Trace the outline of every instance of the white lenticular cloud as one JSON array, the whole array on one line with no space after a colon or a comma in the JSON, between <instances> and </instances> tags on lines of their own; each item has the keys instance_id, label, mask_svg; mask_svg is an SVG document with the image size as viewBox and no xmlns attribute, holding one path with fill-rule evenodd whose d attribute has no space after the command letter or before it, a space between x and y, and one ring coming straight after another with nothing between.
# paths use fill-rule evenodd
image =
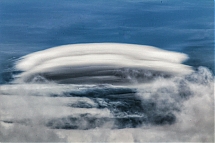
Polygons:
<instances>
[{"instance_id":1,"label":"white lenticular cloud","mask_svg":"<svg viewBox=\"0 0 215 143\"><path fill-rule=\"evenodd\" d=\"M44 62L53 59L63 57L76 56L87 55L96 54L100 55L105 54L126 55L131 57L135 59L165 61L179 63L187 59L187 56L184 54L166 51L150 46L135 45L129 44L107 43L93 43L91 44L78 44L61 46L33 53L28 55L24 57L19 61L18 62L16 66L17 69L25 71L30 69L37 65L39 65Z\"/></svg>"},{"instance_id":2,"label":"white lenticular cloud","mask_svg":"<svg viewBox=\"0 0 215 143\"><path fill-rule=\"evenodd\" d=\"M192 71L191 67L182 64L180 63L187 59L187 57L185 54L167 51L159 49L154 47L128 44L104 43L96 43L92 44L83 44L69 45L57 47L27 55L22 58L17 62L16 67L19 70L24 71L22 74L18 75L19 79L16 81L19 82L28 81L38 75L42 75L46 77L52 77L52 79L63 77L66 75L70 75L65 78L74 77L84 77L88 76L90 81L92 77L104 76L117 76L116 72L126 68L130 69L143 70L148 70L156 72L160 72L172 75L182 75L191 73Z\"/></svg>"}]
</instances>

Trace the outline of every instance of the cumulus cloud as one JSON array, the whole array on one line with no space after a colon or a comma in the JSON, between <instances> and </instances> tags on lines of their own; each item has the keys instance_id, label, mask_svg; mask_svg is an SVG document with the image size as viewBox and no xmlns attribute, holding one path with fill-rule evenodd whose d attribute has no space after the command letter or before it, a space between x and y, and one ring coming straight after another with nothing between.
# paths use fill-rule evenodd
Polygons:
<instances>
[{"instance_id":1,"label":"cumulus cloud","mask_svg":"<svg viewBox=\"0 0 215 143\"><path fill-rule=\"evenodd\" d=\"M141 142L176 141L182 141L209 142L214 140L214 133L213 129L214 125L214 95L213 91L214 85L213 77L210 71L205 68L201 67L194 73L186 77L158 78L148 84L135 85L143 107L148 107L145 105L151 105L152 102L157 106L150 109L148 108L149 113L144 113L153 119L150 124L143 123L142 125L135 128L124 128L120 129L114 128L114 123L109 120L102 126L94 127L92 124L96 122L89 122L88 118L79 115L87 114L99 119L105 119L114 117L113 112L111 112L112 108L108 108L108 104L117 105L110 102L109 103L101 99L97 103L89 97L65 97L65 92L75 93L74 89L85 89L86 94L90 94L86 90L93 90L96 86L81 87L68 85L61 85L50 83L50 85L32 84L33 85L25 84L17 86L15 85L1 86L1 91L3 95L0 96L1 125L0 132L1 141L47 141L51 142L58 141L69 141L92 142L98 141L111 142L118 141ZM80 124L76 129L69 130L61 129L54 129L46 124L55 119L57 119L57 128L71 122L63 118L72 116L78 119ZM174 122L170 124L160 123L153 124L155 120L162 116L153 117L158 114L163 115L170 113L175 116ZM97 91L102 90L106 91L105 86L97 88ZM93 127L86 130L81 129L89 126ZM99 104L107 107L99 109ZM166 123L171 118L166 118ZM94 96L92 91L90 96ZM53 92L58 95L53 96ZM110 96L107 94L103 93L103 95ZM53 87L53 91L49 90ZM83 95L83 92L78 95ZM120 91L113 91L116 93ZM121 102L124 100L118 100ZM119 94L118 96L123 97Z\"/></svg>"}]
</instances>

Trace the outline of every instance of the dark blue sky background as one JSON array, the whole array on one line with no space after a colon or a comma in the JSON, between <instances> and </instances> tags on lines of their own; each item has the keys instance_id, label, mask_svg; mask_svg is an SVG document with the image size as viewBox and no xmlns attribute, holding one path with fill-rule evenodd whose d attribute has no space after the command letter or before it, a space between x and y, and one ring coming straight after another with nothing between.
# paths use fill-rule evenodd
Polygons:
<instances>
[{"instance_id":1,"label":"dark blue sky background","mask_svg":"<svg viewBox=\"0 0 215 143\"><path fill-rule=\"evenodd\" d=\"M76 43L103 42L111 42L130 43L146 45L150 45L169 50L184 52L190 55L190 60L186 63L194 66L206 66L213 70L214 62L214 1L210 0L190 0L186 1L180 0L123 0L92 0L88 1L82 0L50 0L46 1L30 0L0 0L0 72L5 73L10 66L11 60L26 54L36 51L60 45Z\"/></svg>"}]
</instances>

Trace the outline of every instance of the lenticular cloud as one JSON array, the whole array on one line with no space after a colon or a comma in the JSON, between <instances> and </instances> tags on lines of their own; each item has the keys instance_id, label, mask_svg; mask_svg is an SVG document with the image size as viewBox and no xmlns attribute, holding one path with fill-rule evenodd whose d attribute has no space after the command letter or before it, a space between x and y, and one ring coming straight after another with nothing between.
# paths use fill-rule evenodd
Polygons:
<instances>
[{"instance_id":1,"label":"lenticular cloud","mask_svg":"<svg viewBox=\"0 0 215 143\"><path fill-rule=\"evenodd\" d=\"M21 58L16 65L17 70L23 71L23 73L17 76L19 81L23 82L30 81L36 77L41 75L50 79L58 81L62 83L65 82L78 82L82 83L83 81L87 82L103 82L105 78L111 82L111 80L118 82L123 82L127 79L122 78L126 70L135 70L141 74L143 70L146 71L151 71L152 73L159 74L161 73L169 75L182 75L191 73L192 69L188 66L181 64L181 63L188 58L185 54L167 51L156 48L151 46L147 46L127 44L96 43L94 44L83 44L69 45L61 46L30 54Z\"/></svg>"}]
</instances>

